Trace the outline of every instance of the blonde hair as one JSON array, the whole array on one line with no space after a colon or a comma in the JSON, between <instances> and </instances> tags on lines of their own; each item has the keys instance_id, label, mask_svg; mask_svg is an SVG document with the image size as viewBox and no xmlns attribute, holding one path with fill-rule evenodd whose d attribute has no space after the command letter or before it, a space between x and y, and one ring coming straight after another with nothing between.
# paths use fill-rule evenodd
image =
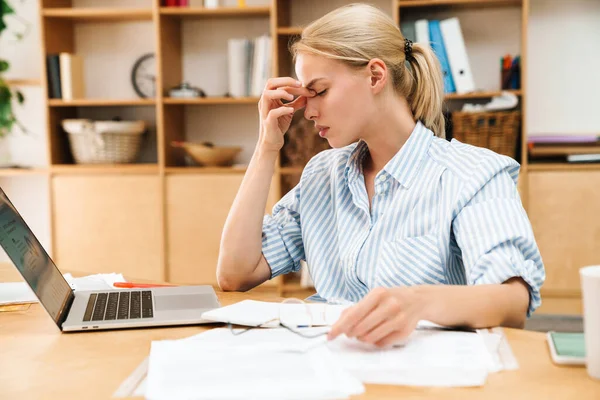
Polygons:
<instances>
[{"instance_id":1,"label":"blonde hair","mask_svg":"<svg viewBox=\"0 0 600 400\"><path fill-rule=\"evenodd\" d=\"M419 120L439 137L445 137L445 123L442 108L444 96L443 87L443 77L439 62L430 47L416 43L412 45L412 52L407 56L404 51L405 39L399 29L391 18L376 7L365 4L351 4L338 8L313 22L303 30L300 39L291 45L290 50L295 61L298 54L302 52L323 56L340 61L353 68L363 68L372 58L378 58L385 62L391 76L391 81L396 93L406 98L415 119Z\"/></svg>"}]
</instances>

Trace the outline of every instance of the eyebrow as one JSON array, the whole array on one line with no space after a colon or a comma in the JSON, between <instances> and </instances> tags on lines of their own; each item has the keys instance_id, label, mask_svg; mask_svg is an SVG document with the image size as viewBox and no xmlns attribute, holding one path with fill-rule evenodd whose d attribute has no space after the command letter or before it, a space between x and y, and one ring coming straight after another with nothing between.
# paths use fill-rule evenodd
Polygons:
<instances>
[{"instance_id":1,"label":"eyebrow","mask_svg":"<svg viewBox=\"0 0 600 400\"><path fill-rule=\"evenodd\" d=\"M307 89L311 89L314 84L320 80L326 79L323 77L319 77L321 78L316 78L310 81L306 86Z\"/></svg>"}]
</instances>

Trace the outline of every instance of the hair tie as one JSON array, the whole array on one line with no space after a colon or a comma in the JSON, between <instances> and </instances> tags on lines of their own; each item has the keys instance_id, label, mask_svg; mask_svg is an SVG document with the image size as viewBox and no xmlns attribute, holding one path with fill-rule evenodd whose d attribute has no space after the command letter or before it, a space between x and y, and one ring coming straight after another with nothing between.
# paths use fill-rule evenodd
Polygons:
<instances>
[{"instance_id":1,"label":"hair tie","mask_svg":"<svg viewBox=\"0 0 600 400\"><path fill-rule=\"evenodd\" d=\"M412 48L413 42L410 40L405 38L405 43L404 50L406 57L409 57L412 53Z\"/></svg>"}]
</instances>

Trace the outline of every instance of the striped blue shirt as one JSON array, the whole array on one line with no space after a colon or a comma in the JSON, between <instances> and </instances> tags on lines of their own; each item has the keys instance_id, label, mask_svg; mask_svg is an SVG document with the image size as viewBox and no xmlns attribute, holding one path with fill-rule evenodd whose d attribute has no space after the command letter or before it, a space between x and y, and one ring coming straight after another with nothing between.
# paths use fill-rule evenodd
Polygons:
<instances>
[{"instance_id":1,"label":"striped blue shirt","mask_svg":"<svg viewBox=\"0 0 600 400\"><path fill-rule=\"evenodd\" d=\"M544 267L531 227L516 186L520 165L513 159L482 148L438 138L419 121L413 132L399 151L376 176L374 194L370 208L362 170L362 162L369 149L363 140L343 148L323 151L311 159L304 169L299 184L283 197L263 219L262 251L271 269L272 277L300 269L300 261L305 260L319 296L325 299L342 299L357 302L375 287L392 287L425 284L450 284L454 285L499 284L513 277L521 277L528 284L530 295L529 316L541 303L540 288L545 279Z\"/></svg>"}]
</instances>

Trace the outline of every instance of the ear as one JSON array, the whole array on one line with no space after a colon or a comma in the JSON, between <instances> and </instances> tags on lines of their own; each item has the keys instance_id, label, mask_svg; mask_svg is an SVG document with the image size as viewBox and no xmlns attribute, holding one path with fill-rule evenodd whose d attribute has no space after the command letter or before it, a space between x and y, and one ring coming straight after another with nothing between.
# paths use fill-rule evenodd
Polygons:
<instances>
[{"instance_id":1,"label":"ear","mask_svg":"<svg viewBox=\"0 0 600 400\"><path fill-rule=\"evenodd\" d=\"M378 93L382 91L387 81L388 74L388 70L386 65L380 58L375 58L370 60L367 66L367 70L369 75L370 82L370 86L374 93Z\"/></svg>"}]
</instances>

